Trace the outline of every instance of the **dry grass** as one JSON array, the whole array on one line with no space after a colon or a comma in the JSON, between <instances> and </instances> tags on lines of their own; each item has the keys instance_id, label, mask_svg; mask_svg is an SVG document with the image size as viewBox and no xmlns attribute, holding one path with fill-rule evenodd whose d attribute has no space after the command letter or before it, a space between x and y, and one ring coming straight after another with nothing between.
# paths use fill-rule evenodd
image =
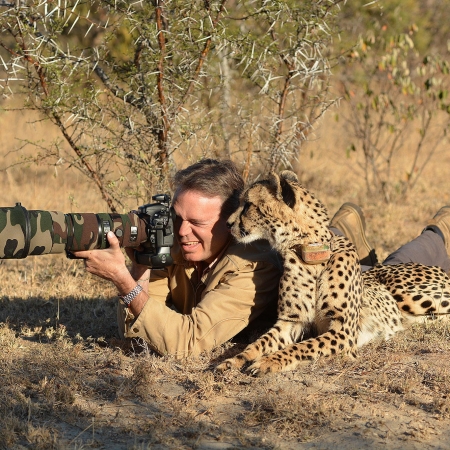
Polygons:
<instances>
[{"instance_id":1,"label":"dry grass","mask_svg":"<svg viewBox=\"0 0 450 450\"><path fill-rule=\"evenodd\" d=\"M450 437L449 421L450 417L450 325L446 322L433 322L415 326L386 343L372 344L363 349L358 360L327 359L296 371L259 379L236 371L220 374L213 372L214 363L244 343L228 344L197 360L181 361L154 356L141 346L134 352L116 338L115 291L111 286L85 274L82 263L54 255L2 262L0 276L2 289L0 297L0 380L0 447L18 449L81 449L96 448L119 449L214 449L251 448L255 449L346 448L432 449L445 448ZM354 161L343 159L346 141L332 121L323 124L322 133L327 136L308 145L304 152L315 152L313 157L302 156L298 169L303 182L312 188L333 213L344 200L361 204L366 213L369 237L382 257L419 233L425 222L443 204L450 203L449 192L445 191L450 155L444 148L428 170L413 196L388 206L365 195L362 182L354 174ZM28 208L53 209L64 211L103 211L105 207L98 196L77 173L60 168L17 168L0 173L3 189L0 195L1 206L10 206L19 201ZM0 143L3 155L13 146L14 138L53 133L43 124L27 125L26 121L3 114L0 118ZM10 163L15 156L8 154L0 164ZM403 169L399 162L399 177Z\"/></svg>"}]
</instances>

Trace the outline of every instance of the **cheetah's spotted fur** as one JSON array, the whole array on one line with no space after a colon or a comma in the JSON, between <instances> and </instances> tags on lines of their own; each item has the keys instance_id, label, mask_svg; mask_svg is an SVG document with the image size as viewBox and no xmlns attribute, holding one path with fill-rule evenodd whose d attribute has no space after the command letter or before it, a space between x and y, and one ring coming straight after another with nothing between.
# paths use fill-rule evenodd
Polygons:
<instances>
[{"instance_id":1,"label":"cheetah's spotted fur","mask_svg":"<svg viewBox=\"0 0 450 450\"><path fill-rule=\"evenodd\" d=\"M241 242L247 243L257 239L267 239L284 259L284 271L280 281L277 322L270 330L235 357L226 360L218 366L219 371L234 367L240 368L250 362L249 371L255 375L294 369L304 362L339 353L356 358L357 348L374 339L387 339L404 328L406 324L428 316L450 314L450 280L443 270L437 267L428 267L413 263L390 266L378 265L362 275L356 249L346 237L333 235L329 229L329 220L325 206L306 189L299 185L296 175L288 170L279 175L272 174L267 180L257 182L244 193L241 207L230 217L229 222L233 235ZM328 261L318 264L306 264L298 254L299 244L328 243L331 249L331 256Z\"/></svg>"}]
</instances>

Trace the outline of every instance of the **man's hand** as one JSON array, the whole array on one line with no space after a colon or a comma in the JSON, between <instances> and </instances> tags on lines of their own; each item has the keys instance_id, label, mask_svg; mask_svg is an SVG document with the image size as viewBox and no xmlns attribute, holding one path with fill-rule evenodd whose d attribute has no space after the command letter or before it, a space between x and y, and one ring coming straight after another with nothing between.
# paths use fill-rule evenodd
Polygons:
<instances>
[{"instance_id":1,"label":"man's hand","mask_svg":"<svg viewBox=\"0 0 450 450\"><path fill-rule=\"evenodd\" d=\"M85 266L87 271L104 279L111 281L116 285L116 281L124 277L128 278L130 275L125 263L125 258L120 248L118 239L112 231L107 233L107 238L110 246L106 249L98 250L100 249L93 250L72 252L76 257L85 259Z\"/></svg>"},{"instance_id":2,"label":"man's hand","mask_svg":"<svg viewBox=\"0 0 450 450\"><path fill-rule=\"evenodd\" d=\"M148 280L150 275L150 271L148 266L142 265L137 263L135 257L135 251L141 251L143 250L142 246L135 249L133 248L125 248L125 251L132 263L130 270L131 274L135 280Z\"/></svg>"},{"instance_id":3,"label":"man's hand","mask_svg":"<svg viewBox=\"0 0 450 450\"><path fill-rule=\"evenodd\" d=\"M107 249L72 252L76 257L84 259L86 270L91 273L114 283L118 291L119 295L127 295L132 289L136 287L136 281L127 269L125 261L125 257L122 252L117 238L111 230L107 235L107 238L110 246ZM146 292L141 292L131 303L129 308L135 317L139 315L148 299ZM145 271L149 269L145 266L141 266ZM145 287L148 287L148 280Z\"/></svg>"}]
</instances>

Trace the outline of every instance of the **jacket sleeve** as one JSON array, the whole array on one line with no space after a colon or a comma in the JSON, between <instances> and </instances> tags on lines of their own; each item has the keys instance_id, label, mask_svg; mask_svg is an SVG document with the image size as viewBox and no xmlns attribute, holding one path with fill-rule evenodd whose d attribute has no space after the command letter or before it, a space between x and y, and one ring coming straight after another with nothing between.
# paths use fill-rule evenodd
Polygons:
<instances>
[{"instance_id":1,"label":"jacket sleeve","mask_svg":"<svg viewBox=\"0 0 450 450\"><path fill-rule=\"evenodd\" d=\"M162 300L162 296L155 298L152 294L136 320L130 323L125 333L125 337L139 337L147 341L151 348L163 355L170 355L181 358L200 354L202 351L209 350L225 342L233 337L264 311L268 305L277 300L280 272L271 264L265 261L255 262L247 261L240 269L225 273L217 283L207 291L197 306L193 309L191 314L181 314L168 307Z\"/></svg>"}]
</instances>

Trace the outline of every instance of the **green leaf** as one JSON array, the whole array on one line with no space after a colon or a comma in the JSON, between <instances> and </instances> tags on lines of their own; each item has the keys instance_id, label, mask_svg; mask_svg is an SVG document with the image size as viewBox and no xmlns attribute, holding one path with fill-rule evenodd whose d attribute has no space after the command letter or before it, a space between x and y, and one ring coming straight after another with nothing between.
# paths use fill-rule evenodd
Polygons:
<instances>
[{"instance_id":1,"label":"green leaf","mask_svg":"<svg viewBox=\"0 0 450 450\"><path fill-rule=\"evenodd\" d=\"M350 158L351 154L351 152L356 152L356 148L354 144L352 142L348 147L347 145L346 152L346 157L349 158Z\"/></svg>"}]
</instances>

